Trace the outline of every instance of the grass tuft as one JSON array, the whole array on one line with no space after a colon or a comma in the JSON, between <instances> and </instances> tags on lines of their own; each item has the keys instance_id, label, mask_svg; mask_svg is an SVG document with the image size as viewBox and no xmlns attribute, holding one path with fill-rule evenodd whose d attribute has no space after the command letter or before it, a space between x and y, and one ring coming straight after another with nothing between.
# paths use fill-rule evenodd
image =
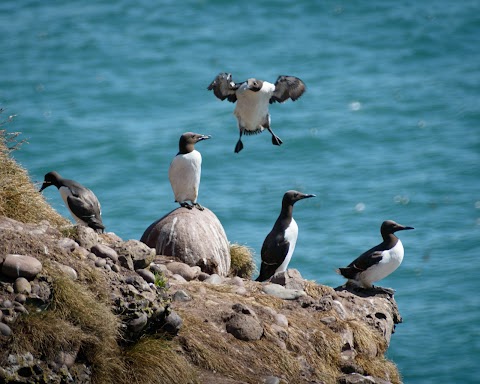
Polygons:
<instances>
[{"instance_id":1,"label":"grass tuft","mask_svg":"<svg viewBox=\"0 0 480 384\"><path fill-rule=\"evenodd\" d=\"M236 276L247 279L251 279L252 275L256 272L256 268L253 257L254 253L252 249L246 246L234 243L230 245L231 266L229 276Z\"/></svg>"}]
</instances>

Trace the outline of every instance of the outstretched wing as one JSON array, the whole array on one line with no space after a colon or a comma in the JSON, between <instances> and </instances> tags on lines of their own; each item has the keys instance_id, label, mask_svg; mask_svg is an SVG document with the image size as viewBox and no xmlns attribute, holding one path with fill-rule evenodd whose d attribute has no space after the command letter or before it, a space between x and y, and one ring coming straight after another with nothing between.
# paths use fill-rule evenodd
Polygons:
<instances>
[{"instance_id":1,"label":"outstretched wing","mask_svg":"<svg viewBox=\"0 0 480 384\"><path fill-rule=\"evenodd\" d=\"M207 89L213 91L216 97L223 101L223 100L227 99L231 102L237 102L236 92L239 87L241 83L236 84L232 79L232 75L229 73L219 73L212 82Z\"/></svg>"},{"instance_id":2,"label":"outstretched wing","mask_svg":"<svg viewBox=\"0 0 480 384\"><path fill-rule=\"evenodd\" d=\"M272 95L270 99L270 103L278 102L282 103L290 98L294 101L298 99L306 91L306 87L302 80L296 77L292 76L279 76L275 83L275 90Z\"/></svg>"}]
</instances>

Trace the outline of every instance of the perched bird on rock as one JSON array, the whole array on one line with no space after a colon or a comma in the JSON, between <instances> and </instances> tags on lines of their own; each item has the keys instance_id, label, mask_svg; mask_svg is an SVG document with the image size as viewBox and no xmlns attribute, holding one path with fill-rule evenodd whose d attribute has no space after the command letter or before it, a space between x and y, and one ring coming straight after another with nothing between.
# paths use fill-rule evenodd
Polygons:
<instances>
[{"instance_id":1,"label":"perched bird on rock","mask_svg":"<svg viewBox=\"0 0 480 384\"><path fill-rule=\"evenodd\" d=\"M253 78L247 80L239 83L233 82L231 73L220 73L206 89L213 91L216 97L223 101L225 99L231 102L237 102L234 113L238 121L238 127L240 132L240 136L235 148L235 153L240 152L243 148L243 144L241 140L243 134L256 134L262 132L265 128L272 134L272 144L277 145L281 145L282 141L279 137L275 135L270 126L269 104L276 102L282 103L290 98L293 101L297 100L305 91L306 87L302 80L293 76L279 76L274 84L270 83L266 81Z\"/></svg>"},{"instance_id":2,"label":"perched bird on rock","mask_svg":"<svg viewBox=\"0 0 480 384\"><path fill-rule=\"evenodd\" d=\"M172 161L169 168L169 178L176 201L184 208L192 209L194 206L201 210L205 209L201 205L197 203L201 173L202 156L195 148L195 144L200 141L210 139L210 136L190 132L186 132L180 137L179 144L179 151ZM190 201L192 205L188 204L187 201Z\"/></svg>"},{"instance_id":3,"label":"perched bird on rock","mask_svg":"<svg viewBox=\"0 0 480 384\"><path fill-rule=\"evenodd\" d=\"M396 270L402 262L404 255L404 249L401 241L393 234L398 231L415 229L413 227L405 226L399 224L391 220L383 221L380 229L383 240L383 242L370 249L362 254L346 267L337 269L337 273L348 279L348 282L359 288L374 288L373 283L386 277ZM392 294L393 290L386 288L376 288Z\"/></svg>"},{"instance_id":4,"label":"perched bird on rock","mask_svg":"<svg viewBox=\"0 0 480 384\"><path fill-rule=\"evenodd\" d=\"M57 187L65 204L78 224L92 228L99 233L103 233L105 228L102 221L100 204L97 198L93 192L76 181L62 178L57 172L53 171L46 174L40 192L52 185Z\"/></svg>"},{"instance_id":5,"label":"perched bird on rock","mask_svg":"<svg viewBox=\"0 0 480 384\"><path fill-rule=\"evenodd\" d=\"M261 251L261 268L260 273L256 281L264 281L268 279L276 273L286 271L294 251L298 235L298 227L292 216L294 204L298 201L307 198L316 197L312 194L306 194L293 190L289 190L284 195L282 201L282 206L281 211L271 231L265 239Z\"/></svg>"}]
</instances>

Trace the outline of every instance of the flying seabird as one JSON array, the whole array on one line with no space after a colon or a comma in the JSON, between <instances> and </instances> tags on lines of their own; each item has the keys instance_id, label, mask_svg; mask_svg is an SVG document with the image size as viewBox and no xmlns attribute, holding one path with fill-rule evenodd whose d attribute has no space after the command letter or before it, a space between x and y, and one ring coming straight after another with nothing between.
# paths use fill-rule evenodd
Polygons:
<instances>
[{"instance_id":1,"label":"flying seabird","mask_svg":"<svg viewBox=\"0 0 480 384\"><path fill-rule=\"evenodd\" d=\"M363 253L345 268L339 268L336 272L348 279L348 282L360 288L374 288L373 283L386 277L398 268L402 262L404 255L404 249L401 240L393 234L398 231L415 229L413 227L405 226L399 224L391 220L383 221L380 229L383 240L383 242ZM392 290L385 288L378 288L392 294Z\"/></svg>"},{"instance_id":2,"label":"flying seabird","mask_svg":"<svg viewBox=\"0 0 480 384\"><path fill-rule=\"evenodd\" d=\"M292 216L293 206L297 201L307 198L316 197L312 194L306 194L293 190L289 190L284 195L282 201L282 206L281 211L271 231L265 238L261 251L261 268L260 273L256 281L265 281L278 272L282 272L286 270L293 254L298 236L298 227Z\"/></svg>"},{"instance_id":3,"label":"flying seabird","mask_svg":"<svg viewBox=\"0 0 480 384\"><path fill-rule=\"evenodd\" d=\"M105 228L102 222L101 213L101 207L97 198L93 192L76 181L62 178L57 172L53 171L46 174L41 188L39 192L52 185L57 187L65 204L78 224L92 228L99 233L103 233Z\"/></svg>"},{"instance_id":4,"label":"flying seabird","mask_svg":"<svg viewBox=\"0 0 480 384\"><path fill-rule=\"evenodd\" d=\"M202 155L194 147L196 143L203 140L210 139L210 136L190 132L186 132L180 137L179 144L179 151L172 161L169 168L169 178L176 201L183 207L190 209L194 206L201 210L205 209L197 202L201 173ZM191 201L192 205L188 204L187 201Z\"/></svg>"},{"instance_id":5,"label":"flying seabird","mask_svg":"<svg viewBox=\"0 0 480 384\"><path fill-rule=\"evenodd\" d=\"M270 83L266 81L253 78L247 80L239 83L233 82L231 73L220 73L206 89L213 90L216 97L223 101L225 99L231 102L237 102L234 113L237 119L240 136L235 148L235 153L240 152L243 148L243 144L241 140L243 134L256 134L262 132L265 128L272 134L272 144L277 145L281 145L282 141L279 137L275 135L270 126L269 103L279 102L282 103L289 99L296 100L305 92L306 87L302 80L293 76L279 76L274 84Z\"/></svg>"}]
</instances>

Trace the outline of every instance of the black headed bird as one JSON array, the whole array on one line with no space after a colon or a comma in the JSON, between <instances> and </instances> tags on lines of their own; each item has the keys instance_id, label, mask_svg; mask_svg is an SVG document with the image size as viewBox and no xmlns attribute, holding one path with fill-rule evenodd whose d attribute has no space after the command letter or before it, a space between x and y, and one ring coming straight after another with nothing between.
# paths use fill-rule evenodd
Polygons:
<instances>
[{"instance_id":1,"label":"black headed bird","mask_svg":"<svg viewBox=\"0 0 480 384\"><path fill-rule=\"evenodd\" d=\"M176 201L183 207L190 209L194 206L201 210L205 209L201 205L197 203L201 173L202 156L195 148L195 144L200 141L205 140L210 138L210 136L190 132L186 132L180 137L179 144L179 151L172 161L169 168L169 178ZM190 201L192 205L188 204L187 201Z\"/></svg>"},{"instance_id":2,"label":"black headed bird","mask_svg":"<svg viewBox=\"0 0 480 384\"><path fill-rule=\"evenodd\" d=\"M401 241L393 234L398 231L415 229L413 227L405 226L399 224L391 220L383 221L380 229L383 240L383 242L363 253L345 268L340 268L336 271L347 279L352 284L360 288L374 288L373 283L386 277L396 270L403 261L404 253L404 249ZM392 294L392 290L385 288L378 288Z\"/></svg>"},{"instance_id":3,"label":"black headed bird","mask_svg":"<svg viewBox=\"0 0 480 384\"><path fill-rule=\"evenodd\" d=\"M274 84L270 83L266 81L253 78L247 80L239 83L233 82L231 73L220 73L206 89L213 90L216 97L223 101L225 99L236 104L234 114L237 118L240 135L239 139L235 147L235 153L240 152L243 148L243 144L241 140L243 134L256 134L262 132L265 128L271 133L273 145L281 145L282 141L279 137L275 135L270 126L269 104L276 102L282 103L290 98L293 101L297 100L306 91L306 86L302 80L293 76L279 76Z\"/></svg>"},{"instance_id":4,"label":"black headed bird","mask_svg":"<svg viewBox=\"0 0 480 384\"><path fill-rule=\"evenodd\" d=\"M52 185L57 187L65 204L78 224L92 228L96 231L102 233L106 227L102 224L101 207L97 198L93 192L76 181L62 178L57 172L53 171L46 174L40 192Z\"/></svg>"},{"instance_id":5,"label":"black headed bird","mask_svg":"<svg viewBox=\"0 0 480 384\"><path fill-rule=\"evenodd\" d=\"M292 215L294 204L298 201L307 198L316 197L312 194L306 194L293 190L289 190L284 195L282 201L282 207L279 215L271 231L265 238L261 251L261 268L260 273L256 281L265 281L278 272L282 272L286 270L293 254L298 236L298 227Z\"/></svg>"}]
</instances>

